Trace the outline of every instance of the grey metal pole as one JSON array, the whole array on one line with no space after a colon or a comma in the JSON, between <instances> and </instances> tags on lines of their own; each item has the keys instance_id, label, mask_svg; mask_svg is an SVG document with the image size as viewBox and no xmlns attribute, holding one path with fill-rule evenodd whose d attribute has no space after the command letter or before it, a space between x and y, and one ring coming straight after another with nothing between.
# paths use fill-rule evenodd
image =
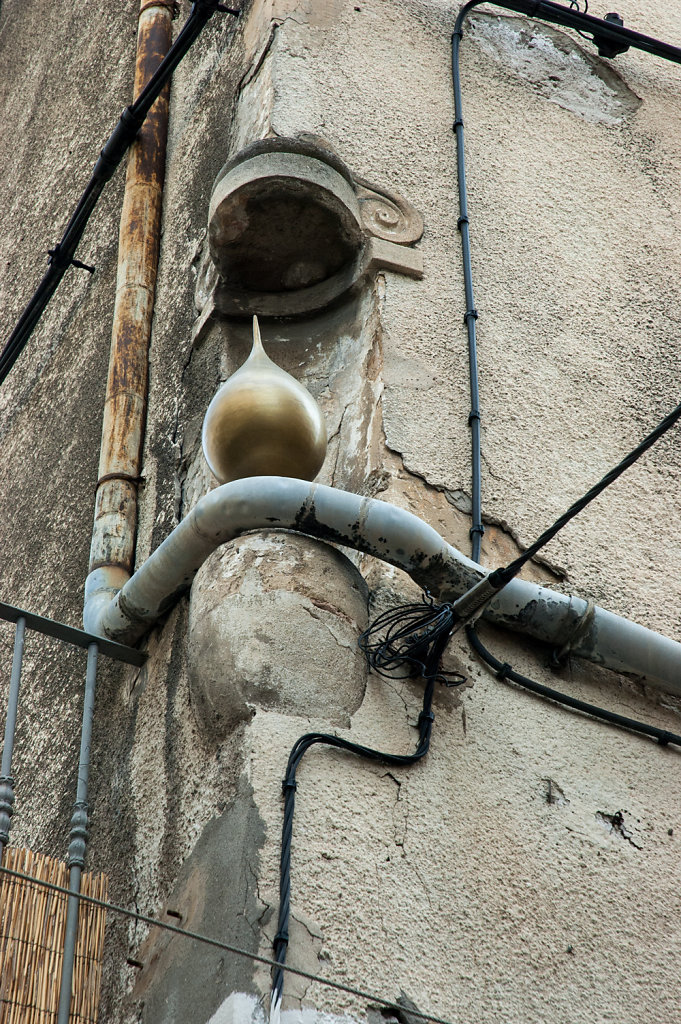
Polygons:
<instances>
[{"instance_id":1,"label":"grey metal pole","mask_svg":"<svg viewBox=\"0 0 681 1024\"><path fill-rule=\"evenodd\" d=\"M20 617L16 623L13 659L9 690L7 716L5 728L2 761L0 767L0 864L3 857L5 847L9 841L9 833L14 802L14 782L11 772L11 766L15 734L26 623L25 617Z\"/></svg>"},{"instance_id":2,"label":"grey metal pole","mask_svg":"<svg viewBox=\"0 0 681 1024\"><path fill-rule=\"evenodd\" d=\"M73 970L78 930L81 878L84 865L88 834L88 806L87 801L92 729L94 708L98 651L98 643L91 643L88 648L86 678L76 799L71 824L68 864L69 868L69 888L63 958L58 1009L57 1024L69 1024Z\"/></svg>"}]
</instances>

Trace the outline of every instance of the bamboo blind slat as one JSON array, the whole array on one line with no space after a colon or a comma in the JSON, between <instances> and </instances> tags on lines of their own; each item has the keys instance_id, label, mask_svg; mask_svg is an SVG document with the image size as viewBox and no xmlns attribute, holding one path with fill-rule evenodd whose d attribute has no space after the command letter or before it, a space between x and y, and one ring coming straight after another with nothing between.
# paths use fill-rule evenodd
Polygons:
<instances>
[{"instance_id":1,"label":"bamboo blind slat","mask_svg":"<svg viewBox=\"0 0 681 1024\"><path fill-rule=\"evenodd\" d=\"M67 896L7 875L0 875L0 1024L56 1024L67 905ZM73 1024L96 1024L101 981L105 917L105 909L81 902L72 988L72 1004L70 1020ZM4 853L3 866L64 887L68 887L68 870L65 863L26 849L8 847ZM83 873L81 887L83 894L106 901L108 889L106 875Z\"/></svg>"}]
</instances>

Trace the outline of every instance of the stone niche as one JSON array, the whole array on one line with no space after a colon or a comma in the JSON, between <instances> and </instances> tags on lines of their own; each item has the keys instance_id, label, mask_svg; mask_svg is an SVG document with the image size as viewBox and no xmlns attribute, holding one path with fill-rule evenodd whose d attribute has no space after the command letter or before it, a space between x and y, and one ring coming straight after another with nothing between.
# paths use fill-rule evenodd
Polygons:
<instances>
[{"instance_id":1,"label":"stone niche","mask_svg":"<svg viewBox=\"0 0 681 1024\"><path fill-rule=\"evenodd\" d=\"M194 711L205 735L219 742L240 722L250 719L258 708L307 717L324 717L334 724L346 725L363 700L366 681L366 664L357 644L358 635L367 625L367 586L356 568L341 552L327 544L291 533L273 531L248 535L216 551L199 570L191 590L188 653L191 694Z\"/></svg>"},{"instance_id":2,"label":"stone niche","mask_svg":"<svg viewBox=\"0 0 681 1024\"><path fill-rule=\"evenodd\" d=\"M294 138L271 137L260 140L240 151L223 166L214 183L208 218L208 245L198 273L195 303L204 316L242 317L252 314L268 317L296 317L320 310L347 294L383 267L418 279L423 276L421 252L410 247L423 235L423 220L419 212L400 196L353 174L329 144L317 136L303 134Z\"/></svg>"}]
</instances>

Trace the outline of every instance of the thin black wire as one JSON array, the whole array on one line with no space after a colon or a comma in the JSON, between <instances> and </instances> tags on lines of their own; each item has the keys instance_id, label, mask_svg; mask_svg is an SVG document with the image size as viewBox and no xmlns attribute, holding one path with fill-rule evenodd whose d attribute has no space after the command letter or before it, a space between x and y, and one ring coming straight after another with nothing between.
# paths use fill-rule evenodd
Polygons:
<instances>
[{"instance_id":1,"label":"thin black wire","mask_svg":"<svg viewBox=\"0 0 681 1024\"><path fill-rule=\"evenodd\" d=\"M358 645L365 655L370 667L385 678L403 674L404 668L408 667L412 676L428 676L427 661L431 645L443 636L447 639L456 625L456 620L450 604L436 605L428 598L419 603L407 604L389 610L376 618L358 639ZM445 685L457 685L465 680L460 674L443 670L440 665L436 672L435 680Z\"/></svg>"},{"instance_id":2,"label":"thin black wire","mask_svg":"<svg viewBox=\"0 0 681 1024\"><path fill-rule=\"evenodd\" d=\"M26 344L68 268L71 264L92 270L74 259L74 253L106 183L110 180L142 125L152 105L168 82L174 71L214 13L218 10L237 15L238 11L228 8L214 0L195 0L190 13L176 40L136 101L124 110L117 125L104 146L94 167L89 181L77 204L60 241L49 253L49 266L19 319L0 355L0 384L4 381Z\"/></svg>"},{"instance_id":3,"label":"thin black wire","mask_svg":"<svg viewBox=\"0 0 681 1024\"><path fill-rule=\"evenodd\" d=\"M496 570L488 577L490 583L500 588L510 581L519 572L523 565L531 559L568 523L626 471L630 467L669 430L674 426L681 417L681 402L623 459L581 497L575 502L517 558L504 567Z\"/></svg>"},{"instance_id":4,"label":"thin black wire","mask_svg":"<svg viewBox=\"0 0 681 1024\"><path fill-rule=\"evenodd\" d=\"M663 746L670 744L681 746L681 735L626 717L567 695L530 679L514 670L508 663L500 661L486 648L480 639L474 626L469 624L466 628L467 638L479 656L495 671L497 678L506 682L511 681L543 697L624 729L651 737Z\"/></svg>"},{"instance_id":5,"label":"thin black wire","mask_svg":"<svg viewBox=\"0 0 681 1024\"><path fill-rule=\"evenodd\" d=\"M81 893L73 893L67 888L0 865L0 873L19 879L35 886L76 898L81 901L140 922L233 954L270 967L280 966L274 960L242 949L231 944L165 922L148 915ZM397 1012L403 1012L404 1008L398 1003L354 987L295 967L283 966L284 971L331 988L359 997L371 1003L376 1003ZM445 1019L410 1007L409 1014L425 1021L430 1021L434 1024L452 1024Z\"/></svg>"},{"instance_id":6,"label":"thin black wire","mask_svg":"<svg viewBox=\"0 0 681 1024\"><path fill-rule=\"evenodd\" d=\"M280 865L280 895L278 925L273 945L277 967L273 974L271 993L270 1019L276 1019L283 997L284 973L289 937L291 882L291 852L297 769L306 751L316 744L328 745L382 764L404 767L414 764L425 756L429 748L433 722L432 699L436 680L451 681L451 674L440 671L440 660L454 625L454 618L449 605L435 606L431 604L428 612L424 612L424 605L408 606L408 627L399 628L399 609L381 616L379 621L388 625L388 634L383 642L384 652L379 654L380 644L375 641L376 622L361 636L360 644L372 666L377 665L383 675L394 673L400 667L407 667L422 676L426 682L422 707L417 724L419 739L414 753L406 755L383 752L325 733L309 733L300 737L291 750L283 783L284 803Z\"/></svg>"},{"instance_id":7,"label":"thin black wire","mask_svg":"<svg viewBox=\"0 0 681 1024\"><path fill-rule=\"evenodd\" d=\"M569 0L569 5L570 9L580 12L581 10L578 0ZM583 38L590 42L593 42L593 38L589 35L579 29L575 28L575 31ZM588 0L584 0L584 8L582 13L587 14L589 7Z\"/></svg>"}]
</instances>

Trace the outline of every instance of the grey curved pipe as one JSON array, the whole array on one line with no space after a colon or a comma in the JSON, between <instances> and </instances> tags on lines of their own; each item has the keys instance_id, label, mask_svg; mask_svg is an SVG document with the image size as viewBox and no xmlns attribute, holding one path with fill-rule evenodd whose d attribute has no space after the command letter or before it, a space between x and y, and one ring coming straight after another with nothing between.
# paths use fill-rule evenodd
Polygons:
<instances>
[{"instance_id":1,"label":"grey curved pipe","mask_svg":"<svg viewBox=\"0 0 681 1024\"><path fill-rule=\"evenodd\" d=\"M85 589L84 629L130 645L144 635L190 586L198 569L216 548L246 532L261 529L291 530L368 553L406 571L415 582L441 600L454 601L486 575L486 571L443 540L437 532L416 516L391 504L321 485L284 477L253 477L222 485L205 496L121 589L107 567L96 569L88 576ZM641 676L671 692L681 693L681 644L577 598L515 578L491 599L481 614L487 620L534 637L608 668Z\"/></svg>"}]
</instances>

